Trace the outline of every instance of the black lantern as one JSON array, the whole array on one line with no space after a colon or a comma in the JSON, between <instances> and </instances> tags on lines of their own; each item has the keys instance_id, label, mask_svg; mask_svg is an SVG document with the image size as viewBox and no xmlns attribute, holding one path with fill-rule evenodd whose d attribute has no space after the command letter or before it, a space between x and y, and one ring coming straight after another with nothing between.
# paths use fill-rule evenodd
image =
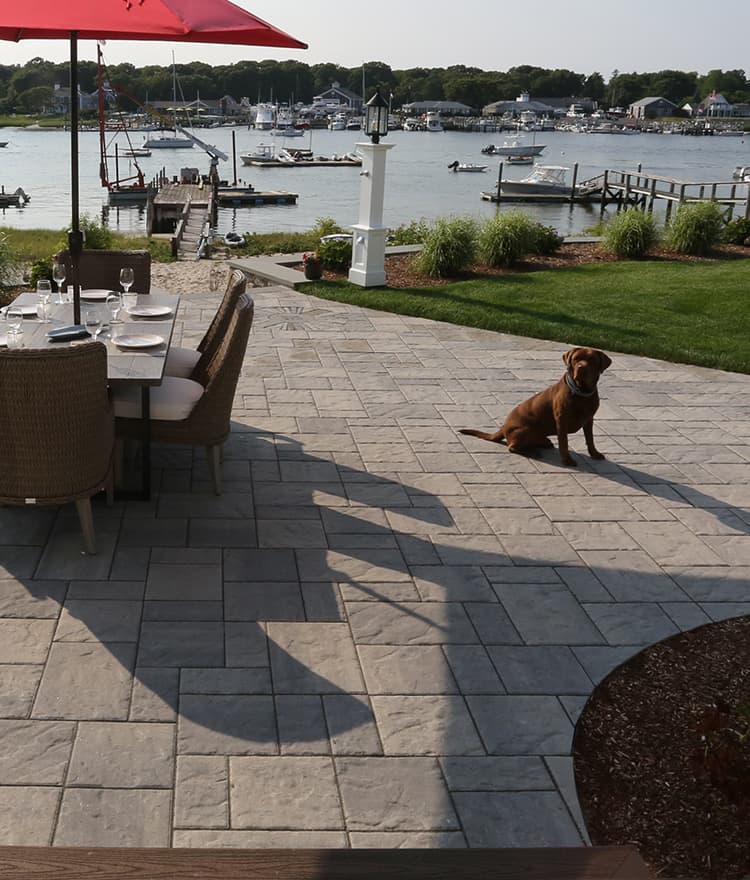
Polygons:
<instances>
[{"instance_id":1,"label":"black lantern","mask_svg":"<svg viewBox=\"0 0 750 880\"><path fill-rule=\"evenodd\" d=\"M366 134L370 136L373 144L379 143L380 137L386 135L388 131L388 117L389 105L381 95L378 88L375 93L365 106L365 119L364 130Z\"/></svg>"}]
</instances>

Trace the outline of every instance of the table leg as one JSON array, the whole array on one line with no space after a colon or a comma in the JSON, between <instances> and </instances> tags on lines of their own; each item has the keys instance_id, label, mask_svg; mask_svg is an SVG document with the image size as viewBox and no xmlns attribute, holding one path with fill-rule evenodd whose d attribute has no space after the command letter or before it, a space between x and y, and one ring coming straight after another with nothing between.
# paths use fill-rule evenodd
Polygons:
<instances>
[{"instance_id":1,"label":"table leg","mask_svg":"<svg viewBox=\"0 0 750 880\"><path fill-rule=\"evenodd\" d=\"M141 406L142 436L142 496L145 501L150 500L151 482L151 456L150 441L151 437L150 424L150 385L143 385L141 396L142 402Z\"/></svg>"}]
</instances>

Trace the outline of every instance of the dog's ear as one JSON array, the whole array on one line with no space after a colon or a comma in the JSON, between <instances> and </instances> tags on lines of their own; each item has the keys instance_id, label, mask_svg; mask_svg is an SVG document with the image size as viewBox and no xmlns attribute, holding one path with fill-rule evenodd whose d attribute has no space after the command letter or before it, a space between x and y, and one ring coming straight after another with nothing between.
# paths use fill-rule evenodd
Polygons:
<instances>
[{"instance_id":1,"label":"dog's ear","mask_svg":"<svg viewBox=\"0 0 750 880\"><path fill-rule=\"evenodd\" d=\"M599 350L598 352L600 364L600 371L602 372L608 368L612 363L612 362L608 355L603 352Z\"/></svg>"},{"instance_id":2,"label":"dog's ear","mask_svg":"<svg viewBox=\"0 0 750 880\"><path fill-rule=\"evenodd\" d=\"M573 348L563 354L562 359L566 365L570 365L571 361L576 353L579 349L577 348Z\"/></svg>"}]
</instances>

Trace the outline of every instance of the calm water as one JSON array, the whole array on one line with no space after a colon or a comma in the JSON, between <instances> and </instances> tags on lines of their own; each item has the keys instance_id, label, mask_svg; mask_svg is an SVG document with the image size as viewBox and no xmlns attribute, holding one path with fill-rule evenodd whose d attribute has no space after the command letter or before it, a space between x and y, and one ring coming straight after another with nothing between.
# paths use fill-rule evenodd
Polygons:
<instances>
[{"instance_id":1,"label":"calm water","mask_svg":"<svg viewBox=\"0 0 750 880\"><path fill-rule=\"evenodd\" d=\"M502 143L504 134L444 132L440 133L395 131L387 139L396 146L388 153L384 221L389 226L448 215L492 216L497 207L480 199L479 192L496 186L499 159L481 155L481 148L490 142ZM574 134L566 132L537 132L536 142L548 144L540 160L541 164L579 165L579 181L600 173L606 168L634 170L640 162L643 171L696 182L729 180L736 165L750 164L750 139L733 137L694 137L648 134L631 136ZM219 231L255 232L309 229L319 217L332 217L344 225L357 222L360 178L357 168L259 168L242 166L238 155L271 138L244 128L235 128L238 178L260 190L288 190L299 194L298 205L220 209ZM66 228L69 223L70 167L69 136L68 132L5 128L0 135L9 145L0 151L0 183L9 192L21 186L33 197L25 209L0 209L0 224L21 228ZM108 224L123 231L143 231L146 225L143 207L105 208L105 193L98 180L99 141L97 132L80 132L80 211L94 218L106 214ZM599 207L560 205L524 206L524 210L566 234L575 234L598 219ZM187 165L208 171L208 157L196 147L192 150L160 150L139 161L147 179L163 168L171 176ZM310 136L289 140L287 145L311 149L319 155L349 152L363 136L356 132L315 131ZM229 162L219 164L222 177L232 181L232 128L204 130L197 134L230 154ZM450 173L446 166L455 159L490 165L485 174ZM529 166L504 167L504 176L518 179L529 172ZM139 145L142 139L135 134L132 144ZM128 161L120 160L121 175Z\"/></svg>"}]
</instances>

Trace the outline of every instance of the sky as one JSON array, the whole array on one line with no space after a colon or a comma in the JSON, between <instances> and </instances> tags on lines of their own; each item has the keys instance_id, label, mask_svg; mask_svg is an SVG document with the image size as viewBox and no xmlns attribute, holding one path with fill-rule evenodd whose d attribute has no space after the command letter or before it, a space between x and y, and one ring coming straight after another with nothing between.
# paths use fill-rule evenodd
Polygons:
<instances>
[{"instance_id":1,"label":"sky","mask_svg":"<svg viewBox=\"0 0 750 880\"><path fill-rule=\"evenodd\" d=\"M189 44L109 42L104 51L108 65L129 61L139 67L148 64L170 65L172 48L178 64L199 60L212 65L267 59L297 59L309 64L332 62L351 69L369 61L381 61L396 69L416 67L446 67L458 64L501 71L520 65L567 69L587 75L598 71L607 81L613 71L642 73L668 69L705 73L712 69L733 70L750 68L747 37L747 0L720 0L710 7L695 0L630 0L627 4L608 0L537 0L520 4L491 0L382 0L375 2L321 2L317 0L236 0L238 5L310 45L306 51ZM0 41L0 64L24 63L36 55L54 61L66 61L69 46L63 41L23 41L17 44ZM78 54L82 60L96 60L95 42L83 41Z\"/></svg>"}]
</instances>

